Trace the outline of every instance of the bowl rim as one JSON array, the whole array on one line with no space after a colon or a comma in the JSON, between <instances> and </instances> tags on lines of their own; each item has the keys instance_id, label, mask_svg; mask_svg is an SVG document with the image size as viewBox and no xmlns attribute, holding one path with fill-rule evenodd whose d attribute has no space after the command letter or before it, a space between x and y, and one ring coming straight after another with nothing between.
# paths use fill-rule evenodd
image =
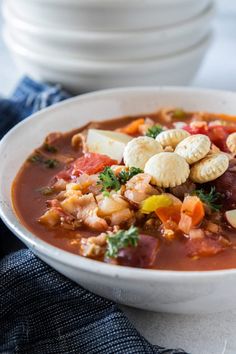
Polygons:
<instances>
[{"instance_id":1,"label":"bowl rim","mask_svg":"<svg viewBox=\"0 0 236 354\"><path fill-rule=\"evenodd\" d=\"M106 4L110 2L113 3L113 0L102 0L104 1L98 0L35 0L35 2L37 2L47 4L51 2L53 4L58 4L58 2L62 4L68 5L68 3L74 4L78 4L78 2L81 4L88 4L86 3L92 4L96 4L103 5L102 2ZM151 0L156 3L156 1L157 1L161 4L164 4L177 3L178 6L179 4L190 0ZM143 0L129 0L129 2L131 2L135 4L135 6L138 2L142 4L143 4ZM127 2L127 0L117 0L122 4L126 4ZM193 1L195 0L191 0Z\"/></svg>"},{"instance_id":2,"label":"bowl rim","mask_svg":"<svg viewBox=\"0 0 236 354\"><path fill-rule=\"evenodd\" d=\"M89 41L114 40L120 40L128 38L131 40L136 38L140 38L144 39L148 36L154 36L177 37L182 34L193 31L196 27L208 22L212 19L216 9L215 3L209 3L205 9L195 16L180 23L160 28L156 28L120 31L115 30L111 31L81 30L73 30L56 28L52 26L41 26L25 20L15 13L10 3L4 2L2 8L4 18L7 24L19 31L26 33L30 36L46 38L63 41L63 40L82 41L91 40Z\"/></svg>"},{"instance_id":3,"label":"bowl rim","mask_svg":"<svg viewBox=\"0 0 236 354\"><path fill-rule=\"evenodd\" d=\"M21 224L15 213L11 216L7 215L7 207L0 188L0 216L9 229L33 250L50 259L73 268L99 275L111 278L141 280L144 282L155 281L159 280L165 282L184 280L188 281L190 278L192 282L204 281L207 282L209 278L221 278L226 276L231 276L236 274L236 268L219 270L197 271L180 271L170 270L144 269L122 266L113 265L86 258L69 252L52 245L44 241L34 234ZM58 111L63 106L69 106L71 103L89 101L102 95L110 96L120 92L124 93L149 92L157 91L158 92L172 91L174 93L181 92L184 94L191 93L207 95L213 94L220 97L222 95L229 95L235 98L236 93L232 91L193 88L177 86L173 87L169 86L156 87L147 86L145 87L137 87L119 88L96 91L80 95L66 100L44 109L30 116L19 123L14 127L4 136L0 142L0 154L3 153L5 144L8 144L11 138L20 127L28 124L41 116L53 111Z\"/></svg>"},{"instance_id":4,"label":"bowl rim","mask_svg":"<svg viewBox=\"0 0 236 354\"><path fill-rule=\"evenodd\" d=\"M211 43L214 36L213 31L208 32L198 43L180 52L169 55L146 59L135 60L125 60L113 61L97 60L99 61L74 58L56 58L49 55L41 54L31 50L16 42L8 32L4 28L3 33L3 38L8 47L16 54L26 59L47 67L56 68L67 72L82 71L83 73L88 72L113 72L117 70L125 70L129 71L138 70L143 67L148 67L160 70L163 68L167 68L175 64L196 56L207 48Z\"/></svg>"}]
</instances>

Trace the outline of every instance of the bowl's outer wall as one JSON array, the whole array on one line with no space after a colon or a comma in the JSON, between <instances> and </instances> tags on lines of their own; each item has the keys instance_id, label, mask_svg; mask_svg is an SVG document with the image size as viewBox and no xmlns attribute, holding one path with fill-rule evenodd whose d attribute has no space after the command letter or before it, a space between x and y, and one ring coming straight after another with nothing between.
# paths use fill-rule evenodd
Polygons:
<instances>
[{"instance_id":1,"label":"bowl's outer wall","mask_svg":"<svg viewBox=\"0 0 236 354\"><path fill-rule=\"evenodd\" d=\"M140 31L115 31L111 32L97 31L93 32L87 31L68 31L63 28L58 31L53 28L41 27L34 23L32 25L19 19L12 10L7 7L5 2L4 11L4 15L6 23L5 29L16 42L31 50L49 55L59 55L64 50L64 58L70 58L70 57L87 60L87 59L96 60L127 60L151 58L173 54L180 52L197 44L206 36L212 26L212 20L215 12L213 6L208 7L205 11L188 21L176 26Z\"/></svg>"},{"instance_id":2,"label":"bowl's outer wall","mask_svg":"<svg viewBox=\"0 0 236 354\"><path fill-rule=\"evenodd\" d=\"M118 276L114 278L109 278L82 270L78 273L78 269L60 263L41 254L36 252L39 257L59 272L89 290L97 294L122 304L151 311L184 314L202 314L216 312L232 309L235 305L236 286L235 285L235 275L228 277L223 276L219 279L210 279L206 281L199 280L196 282L189 280L171 280L167 282L159 280L154 282L139 281L127 279L123 279Z\"/></svg>"},{"instance_id":3,"label":"bowl's outer wall","mask_svg":"<svg viewBox=\"0 0 236 354\"><path fill-rule=\"evenodd\" d=\"M17 126L0 142L0 181L1 185L0 194L0 214L11 229L42 259L63 274L92 291L96 293L124 304L151 310L181 313L192 313L220 311L236 306L236 270L209 272L171 272L141 270L107 265L67 253L45 243L33 235L17 221L11 206L11 186L14 178L21 165L34 148L40 145L47 134L53 131L68 131L93 120L100 120L119 117L126 115L134 115L156 111L162 107L180 107L192 111L205 111L232 114L236 114L236 94L228 92L219 92L179 88L133 88L129 89L108 90L82 96L68 101L38 113Z\"/></svg>"},{"instance_id":4,"label":"bowl's outer wall","mask_svg":"<svg viewBox=\"0 0 236 354\"><path fill-rule=\"evenodd\" d=\"M69 60L62 56L53 56L31 51L22 46L6 31L4 31L4 36L6 44L12 52L14 58L22 73L26 73L37 80L53 82L59 82L68 90L75 93L88 92L99 89L118 87L141 86L150 85L154 86L159 85L186 85L190 83L197 72L208 48L212 40L213 34L211 32L196 45L184 51L172 56L163 58L152 58L151 60L129 61L105 61L85 61L71 58Z\"/></svg>"},{"instance_id":5,"label":"bowl's outer wall","mask_svg":"<svg viewBox=\"0 0 236 354\"><path fill-rule=\"evenodd\" d=\"M51 1L8 0L9 3L23 19L31 22L34 18L40 26L57 26L62 22L64 27L68 28L90 30L111 30L142 29L171 25L182 22L194 16L202 11L210 2L210 0L197 0L159 1L155 0L141 1L99 1L57 1L55 6L55 1Z\"/></svg>"}]
</instances>

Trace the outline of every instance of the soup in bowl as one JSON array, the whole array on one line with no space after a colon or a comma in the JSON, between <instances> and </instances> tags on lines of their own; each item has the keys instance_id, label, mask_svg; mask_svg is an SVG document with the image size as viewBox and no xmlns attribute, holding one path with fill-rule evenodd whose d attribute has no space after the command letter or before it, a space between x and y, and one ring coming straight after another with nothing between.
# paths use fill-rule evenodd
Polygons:
<instances>
[{"instance_id":1,"label":"soup in bowl","mask_svg":"<svg viewBox=\"0 0 236 354\"><path fill-rule=\"evenodd\" d=\"M189 313L221 310L236 305L232 294L236 293L234 284L236 260L235 253L235 228L236 224L234 175L235 171L235 139L236 125L234 114L236 110L234 93L172 88L133 88L103 91L78 97L45 110L24 121L7 134L1 143L0 150L2 161L0 176L3 187L0 193L2 218L13 231L42 259L66 276L98 294L128 305L154 310Z\"/></svg>"},{"instance_id":2,"label":"soup in bowl","mask_svg":"<svg viewBox=\"0 0 236 354\"><path fill-rule=\"evenodd\" d=\"M23 224L39 237L56 246L82 256L111 264L154 269L177 270L210 270L236 267L236 186L234 185L236 177L236 123L234 117L220 114L197 112L188 113L181 108L168 108L164 107L155 113L96 122L89 122L86 126L66 133L54 132L45 137L43 144L32 152L21 168L14 182L12 191L13 203L16 213Z\"/></svg>"}]
</instances>

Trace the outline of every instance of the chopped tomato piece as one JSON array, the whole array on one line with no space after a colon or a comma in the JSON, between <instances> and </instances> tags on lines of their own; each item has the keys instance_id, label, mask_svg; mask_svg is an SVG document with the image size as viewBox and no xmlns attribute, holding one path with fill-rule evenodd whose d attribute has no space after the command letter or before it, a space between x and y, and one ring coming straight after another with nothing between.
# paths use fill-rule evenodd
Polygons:
<instances>
[{"instance_id":1,"label":"chopped tomato piece","mask_svg":"<svg viewBox=\"0 0 236 354\"><path fill-rule=\"evenodd\" d=\"M121 249L118 254L117 260L119 264L126 266L145 268L151 267L155 262L157 254L159 250L160 245L160 241L156 238L151 236L145 235L140 235L137 247L129 247Z\"/></svg>"},{"instance_id":2,"label":"chopped tomato piece","mask_svg":"<svg viewBox=\"0 0 236 354\"><path fill-rule=\"evenodd\" d=\"M182 128L183 129L190 133L191 135L200 134L208 135L208 127L206 125L198 126L193 126L187 125Z\"/></svg>"},{"instance_id":3,"label":"chopped tomato piece","mask_svg":"<svg viewBox=\"0 0 236 354\"><path fill-rule=\"evenodd\" d=\"M196 196L186 196L184 200L181 209L181 217L178 225L180 230L187 234L188 234L192 227L197 226L195 225L201 224L200 223L204 217L205 213L203 204L200 199Z\"/></svg>"},{"instance_id":4,"label":"chopped tomato piece","mask_svg":"<svg viewBox=\"0 0 236 354\"><path fill-rule=\"evenodd\" d=\"M187 131L192 135L197 134L203 134L208 136L213 144L214 144L223 151L227 152L228 150L226 143L226 140L229 134L236 132L236 126L229 125L227 126L220 125L206 126L207 125L199 126L194 126L188 125L182 128Z\"/></svg>"},{"instance_id":5,"label":"chopped tomato piece","mask_svg":"<svg viewBox=\"0 0 236 354\"><path fill-rule=\"evenodd\" d=\"M208 135L212 142L219 148L223 151L227 152L228 150L226 143L226 140L229 134L236 132L236 126L223 126L219 125L217 126L210 126L209 129Z\"/></svg>"},{"instance_id":6,"label":"chopped tomato piece","mask_svg":"<svg viewBox=\"0 0 236 354\"><path fill-rule=\"evenodd\" d=\"M236 125L231 125L227 126L224 126L224 128L228 135L229 134L236 132Z\"/></svg>"},{"instance_id":7,"label":"chopped tomato piece","mask_svg":"<svg viewBox=\"0 0 236 354\"><path fill-rule=\"evenodd\" d=\"M228 151L227 145L226 144L226 140L228 136L230 133L227 132L227 127L219 125L220 126L213 126L209 127L208 135L213 144L214 144L223 151Z\"/></svg>"},{"instance_id":8,"label":"chopped tomato piece","mask_svg":"<svg viewBox=\"0 0 236 354\"><path fill-rule=\"evenodd\" d=\"M135 135L139 133L139 127L144 124L144 118L140 118L133 121L127 125L122 128L118 129L118 131L129 135Z\"/></svg>"},{"instance_id":9,"label":"chopped tomato piece","mask_svg":"<svg viewBox=\"0 0 236 354\"><path fill-rule=\"evenodd\" d=\"M84 173L89 174L87 175L95 174L101 171L107 166L111 166L117 164L118 162L105 155L94 153L86 153L81 157L77 159L72 163L71 174L72 175L78 176Z\"/></svg>"}]
</instances>

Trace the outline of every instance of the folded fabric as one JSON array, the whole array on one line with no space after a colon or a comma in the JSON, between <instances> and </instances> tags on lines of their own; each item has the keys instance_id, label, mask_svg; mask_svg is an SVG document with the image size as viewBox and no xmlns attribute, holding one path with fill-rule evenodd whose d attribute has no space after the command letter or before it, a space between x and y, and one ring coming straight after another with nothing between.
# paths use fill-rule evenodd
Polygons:
<instances>
[{"instance_id":1,"label":"folded fabric","mask_svg":"<svg viewBox=\"0 0 236 354\"><path fill-rule=\"evenodd\" d=\"M49 353L110 354L143 354L147 353L164 354L188 354L180 349L166 349L158 346L154 346L149 343L139 334L116 304L91 293L62 276L36 257L31 251L26 249L7 229L1 222L0 227L0 293L0 353L45 354ZM28 78L24 78L10 100L0 100L0 135L3 136L12 126L32 113L70 96L58 87L36 83Z\"/></svg>"},{"instance_id":2,"label":"folded fabric","mask_svg":"<svg viewBox=\"0 0 236 354\"><path fill-rule=\"evenodd\" d=\"M38 259L28 250L21 250L6 257L1 261L0 276L1 281L0 294L1 313L0 348L0 353L27 353L31 354L38 353L84 353L88 354L109 353L132 354L145 353L172 354L185 353L180 350L169 350L150 345L135 329L114 303L91 293L71 282Z\"/></svg>"},{"instance_id":3,"label":"folded fabric","mask_svg":"<svg viewBox=\"0 0 236 354\"><path fill-rule=\"evenodd\" d=\"M38 83L34 81L27 77L24 77L18 86L10 99L0 99L0 138L12 127L23 119L32 114L46 107L70 97L68 93L61 89L59 85L52 86L45 84Z\"/></svg>"}]
</instances>

